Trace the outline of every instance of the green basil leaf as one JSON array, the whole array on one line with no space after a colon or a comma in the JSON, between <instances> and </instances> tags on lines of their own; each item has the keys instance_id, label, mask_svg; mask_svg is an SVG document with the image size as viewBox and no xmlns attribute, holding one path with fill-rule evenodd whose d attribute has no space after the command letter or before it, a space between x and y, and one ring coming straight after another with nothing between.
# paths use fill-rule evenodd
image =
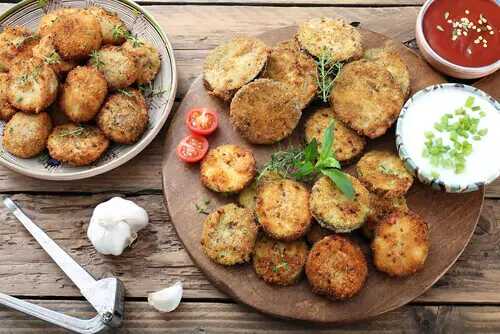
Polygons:
<instances>
[{"instance_id":1,"label":"green basil leaf","mask_svg":"<svg viewBox=\"0 0 500 334\"><path fill-rule=\"evenodd\" d=\"M310 161L304 161L296 164L297 171L296 172L292 174L292 177L298 180L302 179L307 176L313 173L314 169L314 164Z\"/></svg>"},{"instance_id":2,"label":"green basil leaf","mask_svg":"<svg viewBox=\"0 0 500 334\"><path fill-rule=\"evenodd\" d=\"M328 127L325 132L322 143L321 147L320 160L324 160L328 157L332 156L333 152L332 153L333 139L333 133L334 125L335 123L333 119L330 122Z\"/></svg>"},{"instance_id":3,"label":"green basil leaf","mask_svg":"<svg viewBox=\"0 0 500 334\"><path fill-rule=\"evenodd\" d=\"M314 137L313 139L306 147L304 151L304 157L306 161L308 161L313 162L317 160L319 152L318 151L318 144L316 139Z\"/></svg>"},{"instance_id":4,"label":"green basil leaf","mask_svg":"<svg viewBox=\"0 0 500 334\"><path fill-rule=\"evenodd\" d=\"M353 199L355 194L353 188L352 183L348 177L347 178L346 174L339 170L335 169L322 169L321 172L323 174L330 178L335 184L342 192L345 196L352 200Z\"/></svg>"},{"instance_id":5,"label":"green basil leaf","mask_svg":"<svg viewBox=\"0 0 500 334\"><path fill-rule=\"evenodd\" d=\"M324 169L331 168L340 169L341 167L340 163L334 158L332 157L327 157L326 159L319 161L317 165L315 166L319 169Z\"/></svg>"}]
</instances>

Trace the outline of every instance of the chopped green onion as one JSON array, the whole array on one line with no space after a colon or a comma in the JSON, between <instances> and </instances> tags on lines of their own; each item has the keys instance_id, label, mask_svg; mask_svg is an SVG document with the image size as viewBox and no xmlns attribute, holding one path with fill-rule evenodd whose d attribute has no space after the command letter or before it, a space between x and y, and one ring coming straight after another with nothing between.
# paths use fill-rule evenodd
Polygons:
<instances>
[{"instance_id":1,"label":"chopped green onion","mask_svg":"<svg viewBox=\"0 0 500 334\"><path fill-rule=\"evenodd\" d=\"M473 96L469 96L466 101L465 104L466 107L468 108L472 108L472 107L474 103L475 97Z\"/></svg>"}]
</instances>

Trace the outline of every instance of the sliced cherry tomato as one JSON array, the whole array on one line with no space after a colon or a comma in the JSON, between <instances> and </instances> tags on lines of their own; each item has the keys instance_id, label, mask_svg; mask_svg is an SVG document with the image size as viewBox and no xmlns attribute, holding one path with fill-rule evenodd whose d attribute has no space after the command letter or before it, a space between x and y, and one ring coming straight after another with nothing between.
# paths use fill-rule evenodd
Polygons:
<instances>
[{"instance_id":1,"label":"sliced cherry tomato","mask_svg":"<svg viewBox=\"0 0 500 334\"><path fill-rule=\"evenodd\" d=\"M176 149L178 157L185 162L192 163L200 161L206 154L208 150L209 145L208 141L205 137L195 134L191 134L181 140Z\"/></svg>"},{"instance_id":2,"label":"sliced cherry tomato","mask_svg":"<svg viewBox=\"0 0 500 334\"><path fill-rule=\"evenodd\" d=\"M207 136L214 132L218 126L218 116L216 111L206 108L194 108L189 111L187 115L186 122L188 128L194 133L202 135Z\"/></svg>"}]
</instances>

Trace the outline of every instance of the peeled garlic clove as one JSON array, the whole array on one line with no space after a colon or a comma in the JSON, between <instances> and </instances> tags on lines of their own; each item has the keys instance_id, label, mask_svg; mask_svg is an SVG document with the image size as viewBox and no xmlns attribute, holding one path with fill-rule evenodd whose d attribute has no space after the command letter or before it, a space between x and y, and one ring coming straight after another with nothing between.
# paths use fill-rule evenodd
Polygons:
<instances>
[{"instance_id":1,"label":"peeled garlic clove","mask_svg":"<svg viewBox=\"0 0 500 334\"><path fill-rule=\"evenodd\" d=\"M179 281L167 288L150 294L148 296L148 304L156 309L161 312L170 312L176 309L180 303L182 298L183 292L182 282Z\"/></svg>"}]
</instances>

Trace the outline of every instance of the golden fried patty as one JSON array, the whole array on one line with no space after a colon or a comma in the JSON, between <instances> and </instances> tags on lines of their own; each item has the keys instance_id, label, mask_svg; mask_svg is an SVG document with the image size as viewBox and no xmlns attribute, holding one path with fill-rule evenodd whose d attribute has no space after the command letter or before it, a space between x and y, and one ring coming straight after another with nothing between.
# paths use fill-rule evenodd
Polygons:
<instances>
[{"instance_id":1,"label":"golden fried patty","mask_svg":"<svg viewBox=\"0 0 500 334\"><path fill-rule=\"evenodd\" d=\"M341 19L334 19L322 17L323 18L314 18L301 24L297 34L297 38L301 46L311 54L316 57L320 57L323 52L327 52L328 56L333 62L357 59L362 56L362 41L360 32L345 21Z\"/></svg>"},{"instance_id":2,"label":"golden fried patty","mask_svg":"<svg viewBox=\"0 0 500 334\"><path fill-rule=\"evenodd\" d=\"M377 63L366 60L360 60L346 64L337 77L331 94L330 101L337 118L359 133L367 136L372 139L383 135L391 126L398 117L404 101L404 97L398 84L387 70Z\"/></svg>"},{"instance_id":3,"label":"golden fried patty","mask_svg":"<svg viewBox=\"0 0 500 334\"><path fill-rule=\"evenodd\" d=\"M52 68L53 71L58 75L66 73L76 67L77 61L71 61L63 60L59 54L55 49L54 44L54 39L53 35L49 34L42 37L37 45L33 49L33 56L40 59Z\"/></svg>"},{"instance_id":4,"label":"golden fried patty","mask_svg":"<svg viewBox=\"0 0 500 334\"><path fill-rule=\"evenodd\" d=\"M280 43L271 49L270 55L262 77L271 79L282 82L289 85L292 89L294 94L299 98L302 108L306 106L312 101L316 94L318 88L317 83L317 70L315 61L311 57L300 51L299 47L295 40L291 40Z\"/></svg>"},{"instance_id":5,"label":"golden fried patty","mask_svg":"<svg viewBox=\"0 0 500 334\"><path fill-rule=\"evenodd\" d=\"M352 184L355 194L353 199L349 199L333 182L330 178L323 176L316 181L312 188L310 202L311 213L321 226L339 233L349 232L360 227L365 221L370 211L370 200L368 190L354 177L347 175Z\"/></svg>"},{"instance_id":6,"label":"golden fried patty","mask_svg":"<svg viewBox=\"0 0 500 334\"><path fill-rule=\"evenodd\" d=\"M306 122L305 127L305 137L307 142L311 142L314 138L321 146L326 130L332 121L334 121L334 137L332 150L334 151L337 160L341 162L348 162L358 156L364 149L366 142L364 138L360 136L354 131L348 128L339 121L334 119L333 111L327 107L319 108L319 109L310 116Z\"/></svg>"},{"instance_id":7,"label":"golden fried patty","mask_svg":"<svg viewBox=\"0 0 500 334\"><path fill-rule=\"evenodd\" d=\"M60 17L65 16L71 14L79 13L84 10L80 8L70 7L62 7L49 12L42 17L38 27L38 31L41 36L50 35L52 27L55 22L59 20Z\"/></svg>"},{"instance_id":8,"label":"golden fried patty","mask_svg":"<svg viewBox=\"0 0 500 334\"><path fill-rule=\"evenodd\" d=\"M146 130L149 119L148 111L144 97L141 92L135 89L128 89L109 96L97 116L97 124L106 136L113 141L122 144L131 144L137 142Z\"/></svg>"},{"instance_id":9,"label":"golden fried patty","mask_svg":"<svg viewBox=\"0 0 500 334\"><path fill-rule=\"evenodd\" d=\"M49 137L47 146L51 157L62 162L68 163L74 166L84 166L89 165L100 158L109 146L109 141L99 129L93 126L84 126L69 123L55 127Z\"/></svg>"},{"instance_id":10,"label":"golden fried patty","mask_svg":"<svg viewBox=\"0 0 500 334\"><path fill-rule=\"evenodd\" d=\"M102 37L102 43L105 44L122 45L125 41L125 35L128 30L126 26L116 13L111 12L106 10L101 7L97 6L93 6L86 9L86 11L95 17L99 23L101 31Z\"/></svg>"},{"instance_id":11,"label":"golden fried patty","mask_svg":"<svg viewBox=\"0 0 500 334\"><path fill-rule=\"evenodd\" d=\"M208 188L217 192L238 192L245 188L254 178L256 170L256 163L251 150L235 145L228 144L222 145L210 150L201 163L200 172L201 182Z\"/></svg>"},{"instance_id":12,"label":"golden fried patty","mask_svg":"<svg viewBox=\"0 0 500 334\"><path fill-rule=\"evenodd\" d=\"M77 123L91 121L98 112L107 94L107 83L102 73L92 67L87 66L76 68L69 73L63 86L61 96L59 102L61 108L71 121Z\"/></svg>"},{"instance_id":13,"label":"golden fried patty","mask_svg":"<svg viewBox=\"0 0 500 334\"><path fill-rule=\"evenodd\" d=\"M3 134L3 146L7 151L16 156L22 158L30 158L35 156L42 152L47 147L47 140L52 129L52 123L48 114L44 112L37 114L30 114L21 112L17 112L6 125Z\"/></svg>"},{"instance_id":14,"label":"golden fried patty","mask_svg":"<svg viewBox=\"0 0 500 334\"><path fill-rule=\"evenodd\" d=\"M326 237L314 244L308 255L305 267L305 271L313 292L333 299L342 300L348 299L352 297L362 289L366 280L368 272L367 263L363 253L357 244L347 238L337 235L334 235Z\"/></svg>"},{"instance_id":15,"label":"golden fried patty","mask_svg":"<svg viewBox=\"0 0 500 334\"><path fill-rule=\"evenodd\" d=\"M258 276L262 278L267 283L282 286L286 286L294 284L300 279L307 258L308 248L304 240L299 240L288 242L279 241L271 239L265 235L261 235L256 243L253 258L253 267Z\"/></svg>"},{"instance_id":16,"label":"golden fried patty","mask_svg":"<svg viewBox=\"0 0 500 334\"><path fill-rule=\"evenodd\" d=\"M251 184L246 187L239 193L238 198L238 202L241 206L251 210L253 212L255 211L257 194L257 182L252 182Z\"/></svg>"},{"instance_id":17,"label":"golden fried patty","mask_svg":"<svg viewBox=\"0 0 500 334\"><path fill-rule=\"evenodd\" d=\"M8 100L9 75L6 73L0 73L0 120L7 121L18 111L8 102Z\"/></svg>"},{"instance_id":18,"label":"golden fried patty","mask_svg":"<svg viewBox=\"0 0 500 334\"><path fill-rule=\"evenodd\" d=\"M269 51L266 45L258 39L249 37L240 36L235 38L228 42L217 47L208 54L204 62L203 73L205 85L212 94L228 102L237 90L244 85L255 79L265 66L268 56Z\"/></svg>"},{"instance_id":19,"label":"golden fried patty","mask_svg":"<svg viewBox=\"0 0 500 334\"><path fill-rule=\"evenodd\" d=\"M121 47L108 45L93 54L89 63L103 73L110 87L114 89L119 89L128 87L135 82L138 76L137 66L132 56Z\"/></svg>"},{"instance_id":20,"label":"golden fried patty","mask_svg":"<svg viewBox=\"0 0 500 334\"><path fill-rule=\"evenodd\" d=\"M11 105L21 110L28 112L33 112L38 113L45 109L56 99L58 86L58 80L56 75L52 69L40 59L36 58L28 58L21 61L16 61L14 65L10 67L10 82L8 92L8 99Z\"/></svg>"},{"instance_id":21,"label":"golden fried patty","mask_svg":"<svg viewBox=\"0 0 500 334\"><path fill-rule=\"evenodd\" d=\"M307 233L306 238L309 244L312 245L324 238L326 236L333 234L334 232L330 230L326 229L322 227L317 223L312 223L311 227Z\"/></svg>"},{"instance_id":22,"label":"golden fried patty","mask_svg":"<svg viewBox=\"0 0 500 334\"><path fill-rule=\"evenodd\" d=\"M375 232L375 236L372 245L374 263L377 269L392 276L402 277L410 275L422 269L425 263L429 250L429 232L428 227L422 217L412 212L394 212L377 225Z\"/></svg>"},{"instance_id":23,"label":"golden fried patty","mask_svg":"<svg viewBox=\"0 0 500 334\"><path fill-rule=\"evenodd\" d=\"M276 81L268 79L259 79L243 87L237 92L232 101L230 107L230 119L232 124L242 136L252 143L257 144L270 144L275 143L289 136L298 124L301 116L301 104L299 100L293 93L286 84Z\"/></svg>"},{"instance_id":24,"label":"golden fried patty","mask_svg":"<svg viewBox=\"0 0 500 334\"><path fill-rule=\"evenodd\" d=\"M370 213L367 218L367 221L363 224L362 229L363 234L369 239L373 238L374 231L377 225L390 214L395 211L406 212L408 211L408 207L405 198L403 197L386 198L382 196L370 193Z\"/></svg>"},{"instance_id":25,"label":"golden fried patty","mask_svg":"<svg viewBox=\"0 0 500 334\"><path fill-rule=\"evenodd\" d=\"M410 93L411 88L410 83L410 75L406 64L401 57L397 51L387 48L373 48L365 51L364 56L365 59L371 60L379 64L389 71L393 77L399 85L403 94L406 98Z\"/></svg>"},{"instance_id":26,"label":"golden fried patty","mask_svg":"<svg viewBox=\"0 0 500 334\"><path fill-rule=\"evenodd\" d=\"M256 214L258 221L268 235L276 239L288 241L295 240L306 234L311 223L311 216L309 208L309 192L304 185L295 181L286 179L280 179L282 180L270 181L259 184L257 192L256 210Z\"/></svg>"},{"instance_id":27,"label":"golden fried patty","mask_svg":"<svg viewBox=\"0 0 500 334\"><path fill-rule=\"evenodd\" d=\"M17 26L13 27L6 27L0 34L0 72L8 72L14 59L18 56L30 56L33 48L38 42L39 36L33 33L26 28L21 26Z\"/></svg>"},{"instance_id":28,"label":"golden fried patty","mask_svg":"<svg viewBox=\"0 0 500 334\"><path fill-rule=\"evenodd\" d=\"M396 155L387 151L372 151L365 154L358 162L356 166L357 173L360 180L370 191L389 198L394 197L402 197L409 189L413 182L413 176L408 172L400 158Z\"/></svg>"},{"instance_id":29,"label":"golden fried patty","mask_svg":"<svg viewBox=\"0 0 500 334\"><path fill-rule=\"evenodd\" d=\"M250 210L236 206L235 204L227 204L208 215L204 222L201 243L203 250L207 256L215 262L224 265L232 265L249 261L256 241L258 231L258 227Z\"/></svg>"},{"instance_id":30,"label":"golden fried patty","mask_svg":"<svg viewBox=\"0 0 500 334\"><path fill-rule=\"evenodd\" d=\"M161 63L160 55L158 50L150 43L142 40L138 41L133 40L129 40L123 45L123 49L127 51L131 55L135 61L137 68L138 74L137 79L137 83L141 84L145 84L150 82L154 80L160 69Z\"/></svg>"}]
</instances>

